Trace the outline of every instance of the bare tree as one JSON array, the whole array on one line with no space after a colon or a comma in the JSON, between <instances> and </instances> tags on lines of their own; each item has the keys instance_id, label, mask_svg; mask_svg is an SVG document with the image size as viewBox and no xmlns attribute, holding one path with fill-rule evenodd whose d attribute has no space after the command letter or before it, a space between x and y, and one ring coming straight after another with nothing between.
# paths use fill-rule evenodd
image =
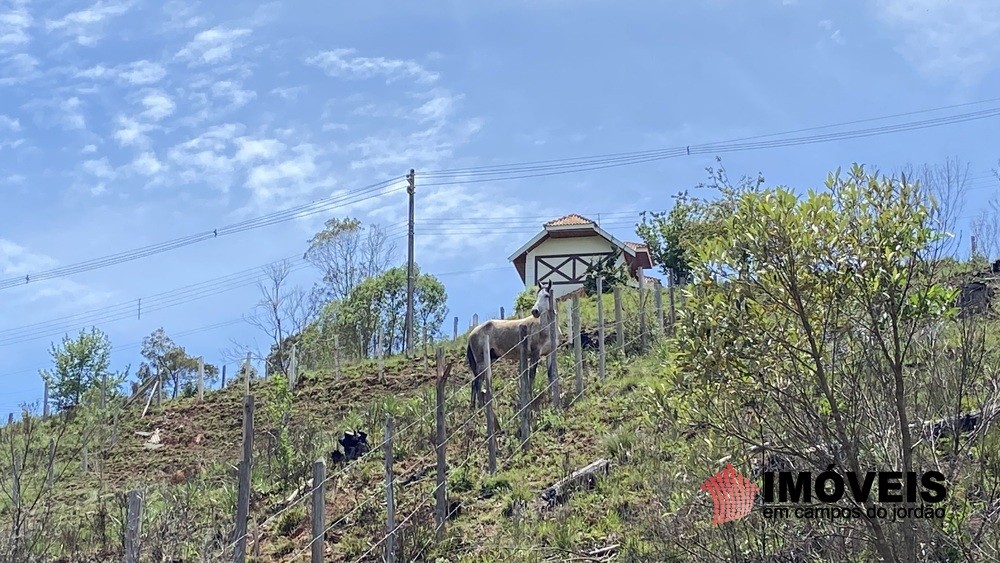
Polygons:
<instances>
[{"instance_id":1,"label":"bare tree","mask_svg":"<svg viewBox=\"0 0 1000 563\"><path fill-rule=\"evenodd\" d=\"M362 281L385 271L395 258L396 246L384 230L376 225L369 225L366 229L359 220L351 218L339 219L335 218L327 221L323 229L310 240L304 258L318 268L323 274L323 280L329 299L342 300Z\"/></svg>"},{"instance_id":2,"label":"bare tree","mask_svg":"<svg viewBox=\"0 0 1000 563\"><path fill-rule=\"evenodd\" d=\"M287 279L292 269L286 259L263 267L266 279L257 283L261 298L255 307L255 315L245 317L246 321L267 334L272 343L272 351L278 359L277 368L284 372L288 369L288 357L285 348L288 337L301 333L313 320L319 311L319 300L316 293L297 287L286 289Z\"/></svg>"}]
</instances>

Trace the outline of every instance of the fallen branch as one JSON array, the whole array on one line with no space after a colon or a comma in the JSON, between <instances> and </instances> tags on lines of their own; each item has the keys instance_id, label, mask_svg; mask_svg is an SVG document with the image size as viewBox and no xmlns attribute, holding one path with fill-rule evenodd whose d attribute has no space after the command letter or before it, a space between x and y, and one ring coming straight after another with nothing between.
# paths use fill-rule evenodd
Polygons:
<instances>
[{"instance_id":1,"label":"fallen branch","mask_svg":"<svg viewBox=\"0 0 1000 563\"><path fill-rule=\"evenodd\" d=\"M598 474L607 474L610 469L610 460L600 459L576 471L568 477L545 489L541 494L543 509L551 508L556 504L564 502L572 491L578 488L584 488L589 489L595 487Z\"/></svg>"}]
</instances>

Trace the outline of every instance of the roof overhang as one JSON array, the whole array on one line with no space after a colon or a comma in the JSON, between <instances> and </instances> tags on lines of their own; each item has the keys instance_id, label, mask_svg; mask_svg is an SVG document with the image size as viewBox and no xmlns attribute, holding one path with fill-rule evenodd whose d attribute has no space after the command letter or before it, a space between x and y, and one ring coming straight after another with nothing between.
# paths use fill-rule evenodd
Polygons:
<instances>
[{"instance_id":1,"label":"roof overhang","mask_svg":"<svg viewBox=\"0 0 1000 563\"><path fill-rule=\"evenodd\" d=\"M542 243L547 238L568 238L598 235L625 252L628 256L634 259L637 257L636 251L601 228L596 225L583 226L579 225L548 226L509 256L508 260L514 262Z\"/></svg>"}]
</instances>

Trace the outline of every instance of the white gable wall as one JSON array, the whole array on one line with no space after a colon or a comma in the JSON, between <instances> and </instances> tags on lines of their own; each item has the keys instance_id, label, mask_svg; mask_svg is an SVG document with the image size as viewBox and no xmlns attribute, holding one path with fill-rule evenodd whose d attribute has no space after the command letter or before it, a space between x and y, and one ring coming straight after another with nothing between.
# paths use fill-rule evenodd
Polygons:
<instances>
[{"instance_id":1,"label":"white gable wall","mask_svg":"<svg viewBox=\"0 0 1000 563\"><path fill-rule=\"evenodd\" d=\"M596 236L584 237L548 238L527 253L525 265L525 286L535 285L535 274L536 258L552 255L561 255L606 254L611 251L614 245L602 237ZM557 298L567 294L582 287L582 283L566 284L553 284L553 292ZM591 263L602 256L586 256L582 258ZM583 269L577 265L577 276L582 277ZM566 265L562 270L569 274L571 273L570 266ZM551 259L550 261L555 265L564 259ZM624 255L619 259L619 263L624 263ZM630 280L633 284L638 285L634 280Z\"/></svg>"}]
</instances>

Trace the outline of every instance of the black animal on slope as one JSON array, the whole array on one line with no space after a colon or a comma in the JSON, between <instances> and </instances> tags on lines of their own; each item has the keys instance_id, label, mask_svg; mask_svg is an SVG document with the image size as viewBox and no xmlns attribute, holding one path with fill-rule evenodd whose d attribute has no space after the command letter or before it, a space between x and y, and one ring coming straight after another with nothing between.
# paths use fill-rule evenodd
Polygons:
<instances>
[{"instance_id":1,"label":"black animal on slope","mask_svg":"<svg viewBox=\"0 0 1000 563\"><path fill-rule=\"evenodd\" d=\"M334 464L338 463L355 460L372 450L367 440L367 434L359 430L345 432L343 437L337 440L343 449L342 453L339 448L329 453Z\"/></svg>"}]
</instances>

